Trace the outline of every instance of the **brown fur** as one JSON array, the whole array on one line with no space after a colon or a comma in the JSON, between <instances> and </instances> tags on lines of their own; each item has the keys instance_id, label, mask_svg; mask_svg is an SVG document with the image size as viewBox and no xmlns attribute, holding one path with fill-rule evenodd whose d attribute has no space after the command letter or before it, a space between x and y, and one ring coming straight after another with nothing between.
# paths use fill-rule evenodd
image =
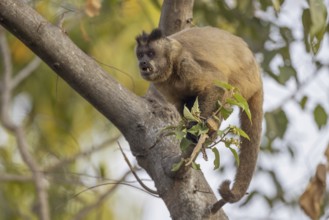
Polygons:
<instances>
[{"instance_id":1,"label":"brown fur","mask_svg":"<svg viewBox=\"0 0 329 220\"><path fill-rule=\"evenodd\" d=\"M138 43L136 50L142 77L147 80L151 81L155 87L169 102L173 103L181 114L182 114L184 104L198 96L202 116L209 118L216 108L216 102L223 98L224 94L222 89L214 85L214 81L218 80L229 83L238 88L241 93L248 102L252 117L252 124L244 112L239 115L242 129L248 134L251 140L242 139L240 155L240 162L232 189L230 189L230 181L224 181L219 189L222 199L214 205L212 211L216 212L221 206L227 202L235 202L241 199L245 195L251 180L255 167L260 143L261 127L263 114L262 111L263 95L262 82L258 66L252 53L246 44L242 39L222 30L210 27L192 28L184 30L168 37L149 39L144 35L136 38Z\"/></svg>"}]
</instances>

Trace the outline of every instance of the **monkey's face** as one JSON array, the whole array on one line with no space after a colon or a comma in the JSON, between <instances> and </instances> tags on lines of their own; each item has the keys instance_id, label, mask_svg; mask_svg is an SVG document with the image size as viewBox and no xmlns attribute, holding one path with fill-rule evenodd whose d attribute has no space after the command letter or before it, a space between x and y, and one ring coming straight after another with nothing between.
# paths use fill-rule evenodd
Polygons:
<instances>
[{"instance_id":1,"label":"monkey's face","mask_svg":"<svg viewBox=\"0 0 329 220\"><path fill-rule=\"evenodd\" d=\"M153 41L146 44L138 44L136 48L136 55L138 59L140 72L142 77L146 80L153 82L162 82L168 79L171 73L171 66L170 66L168 50L166 47L166 39L161 39L159 40Z\"/></svg>"}]
</instances>

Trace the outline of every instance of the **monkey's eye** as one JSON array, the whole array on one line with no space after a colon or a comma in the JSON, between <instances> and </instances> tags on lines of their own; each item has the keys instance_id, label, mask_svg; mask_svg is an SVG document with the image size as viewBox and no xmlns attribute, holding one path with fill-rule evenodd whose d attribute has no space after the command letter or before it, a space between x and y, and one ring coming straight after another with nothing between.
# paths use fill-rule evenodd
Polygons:
<instances>
[{"instance_id":1,"label":"monkey's eye","mask_svg":"<svg viewBox=\"0 0 329 220\"><path fill-rule=\"evenodd\" d=\"M148 57L153 58L155 56L155 52L154 51L150 51L147 53Z\"/></svg>"},{"instance_id":2,"label":"monkey's eye","mask_svg":"<svg viewBox=\"0 0 329 220\"><path fill-rule=\"evenodd\" d=\"M144 54L142 52L138 52L137 55L138 58L142 58Z\"/></svg>"}]
</instances>

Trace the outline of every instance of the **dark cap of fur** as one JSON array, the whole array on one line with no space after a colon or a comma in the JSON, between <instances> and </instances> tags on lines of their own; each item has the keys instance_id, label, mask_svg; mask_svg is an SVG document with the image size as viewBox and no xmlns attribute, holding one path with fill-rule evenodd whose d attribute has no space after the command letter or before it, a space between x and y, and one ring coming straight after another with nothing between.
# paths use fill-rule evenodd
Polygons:
<instances>
[{"instance_id":1,"label":"dark cap of fur","mask_svg":"<svg viewBox=\"0 0 329 220\"><path fill-rule=\"evenodd\" d=\"M159 28L155 29L149 34L148 34L143 31L144 32L140 35L136 37L136 40L138 44L148 44L153 41L155 41L164 37L163 33L162 33L161 29L157 29Z\"/></svg>"}]
</instances>

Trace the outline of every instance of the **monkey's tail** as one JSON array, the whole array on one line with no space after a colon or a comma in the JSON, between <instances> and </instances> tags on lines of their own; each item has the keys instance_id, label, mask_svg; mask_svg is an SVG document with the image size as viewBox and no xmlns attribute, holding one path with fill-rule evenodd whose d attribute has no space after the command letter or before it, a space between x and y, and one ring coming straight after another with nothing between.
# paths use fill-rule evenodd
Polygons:
<instances>
[{"instance_id":1,"label":"monkey's tail","mask_svg":"<svg viewBox=\"0 0 329 220\"><path fill-rule=\"evenodd\" d=\"M222 198L222 199L217 202L213 205L211 209L212 213L216 213L225 203L233 203L239 201L246 193L252 178L256 164L260 143L262 125L263 113L262 107L263 101L263 90L259 89L248 101L249 108L252 116L252 123L249 119L245 112L240 111L240 119L241 127L249 136L250 140L241 137L241 145L239 157L240 161L237 171L232 189L230 189L230 185L231 181L226 180L220 185L219 192Z\"/></svg>"}]
</instances>

